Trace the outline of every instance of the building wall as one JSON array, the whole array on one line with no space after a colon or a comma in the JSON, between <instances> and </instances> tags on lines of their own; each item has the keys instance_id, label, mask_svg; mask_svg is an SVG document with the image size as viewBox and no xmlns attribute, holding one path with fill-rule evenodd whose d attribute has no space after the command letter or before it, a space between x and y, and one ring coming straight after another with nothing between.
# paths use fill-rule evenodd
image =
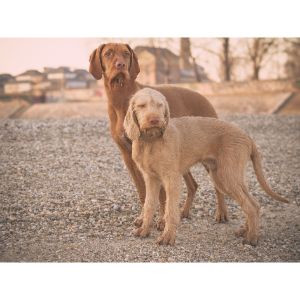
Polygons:
<instances>
[{"instance_id":1,"label":"building wall","mask_svg":"<svg viewBox=\"0 0 300 300\"><path fill-rule=\"evenodd\" d=\"M85 81L78 81L74 80L72 81L66 81L65 87L68 88L86 88L87 86L87 82Z\"/></svg>"},{"instance_id":2,"label":"building wall","mask_svg":"<svg viewBox=\"0 0 300 300\"><path fill-rule=\"evenodd\" d=\"M179 62L177 58L169 56L165 57L157 57L153 54L146 50L139 53L138 58L139 63L140 67L140 73L138 79L138 81L142 83L151 85L155 84L172 83L176 83L180 82L180 77Z\"/></svg>"},{"instance_id":3,"label":"building wall","mask_svg":"<svg viewBox=\"0 0 300 300\"><path fill-rule=\"evenodd\" d=\"M46 92L46 102L54 102L75 101L80 101L87 100L89 101L98 100L103 97L99 95L96 90L90 89L67 89L63 91L61 91L55 90Z\"/></svg>"},{"instance_id":4,"label":"building wall","mask_svg":"<svg viewBox=\"0 0 300 300\"><path fill-rule=\"evenodd\" d=\"M45 90L51 87L51 82L49 81L43 81L45 82L41 82L34 85L33 89L36 90Z\"/></svg>"},{"instance_id":5,"label":"building wall","mask_svg":"<svg viewBox=\"0 0 300 300\"><path fill-rule=\"evenodd\" d=\"M43 76L37 76L23 75L19 75L21 76L17 76L16 79L18 82L25 81L30 81L36 83L38 83L42 81L43 80Z\"/></svg>"},{"instance_id":6,"label":"building wall","mask_svg":"<svg viewBox=\"0 0 300 300\"><path fill-rule=\"evenodd\" d=\"M140 68L140 72L138 76L138 81L142 83L142 84L153 85L157 83L156 72L156 61L155 56L147 51L143 51L139 54L138 59Z\"/></svg>"},{"instance_id":7,"label":"building wall","mask_svg":"<svg viewBox=\"0 0 300 300\"><path fill-rule=\"evenodd\" d=\"M294 91L298 90L293 80L265 80L263 81L256 81L234 82L220 82L194 83L182 83L178 85L195 90L202 94L207 95L226 95L239 94L262 93L283 92Z\"/></svg>"},{"instance_id":8,"label":"building wall","mask_svg":"<svg viewBox=\"0 0 300 300\"><path fill-rule=\"evenodd\" d=\"M4 89L5 94L15 94L29 92L32 90L32 84L30 83L26 83L20 82L18 83L9 83L5 84Z\"/></svg>"},{"instance_id":9,"label":"building wall","mask_svg":"<svg viewBox=\"0 0 300 300\"><path fill-rule=\"evenodd\" d=\"M161 59L163 64L159 66L157 66L157 83L176 83L180 82L180 77L179 62L177 58L169 57Z\"/></svg>"},{"instance_id":10,"label":"building wall","mask_svg":"<svg viewBox=\"0 0 300 300\"><path fill-rule=\"evenodd\" d=\"M53 80L59 80L68 79L72 79L76 77L76 74L72 73L65 73L62 72L58 73L49 73L47 76L48 79Z\"/></svg>"}]
</instances>

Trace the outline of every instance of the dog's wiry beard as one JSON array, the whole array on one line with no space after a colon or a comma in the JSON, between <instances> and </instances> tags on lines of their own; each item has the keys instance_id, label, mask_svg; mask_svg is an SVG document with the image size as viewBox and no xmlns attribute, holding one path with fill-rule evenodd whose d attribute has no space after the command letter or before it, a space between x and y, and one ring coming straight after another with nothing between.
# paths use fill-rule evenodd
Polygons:
<instances>
[{"instance_id":1,"label":"dog's wiry beard","mask_svg":"<svg viewBox=\"0 0 300 300\"><path fill-rule=\"evenodd\" d=\"M165 128L159 127L154 127L150 128L142 129L140 132L140 138L145 141L152 141L161 137L162 137L165 130Z\"/></svg>"},{"instance_id":2,"label":"dog's wiry beard","mask_svg":"<svg viewBox=\"0 0 300 300\"><path fill-rule=\"evenodd\" d=\"M126 72L120 72L118 73L110 79L110 85L114 88L123 88L128 80L129 80L129 74Z\"/></svg>"}]
</instances>

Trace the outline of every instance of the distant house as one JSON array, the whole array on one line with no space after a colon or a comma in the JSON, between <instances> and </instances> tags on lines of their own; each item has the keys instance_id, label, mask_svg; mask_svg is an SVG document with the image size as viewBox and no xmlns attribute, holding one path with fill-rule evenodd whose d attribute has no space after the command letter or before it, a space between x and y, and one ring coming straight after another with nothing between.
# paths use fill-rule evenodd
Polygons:
<instances>
[{"instance_id":1,"label":"distant house","mask_svg":"<svg viewBox=\"0 0 300 300\"><path fill-rule=\"evenodd\" d=\"M91 85L95 84L95 80L93 78L90 73L85 70L81 69L77 69L72 71L67 67L60 67L58 68L44 68L45 73L48 81L51 82L51 88L49 88L53 90L64 89L83 89L87 88Z\"/></svg>"},{"instance_id":2,"label":"distant house","mask_svg":"<svg viewBox=\"0 0 300 300\"><path fill-rule=\"evenodd\" d=\"M195 67L197 71L201 81L209 81L205 73L204 68L198 65L194 66L190 65L189 69L183 69L180 67L181 63L181 60L180 56L176 55L167 48L160 48L144 46L137 46L134 50L137 55L139 62L141 72L139 76L139 81L144 84L153 84L172 83L189 82L193 82L197 81L195 71Z\"/></svg>"},{"instance_id":3,"label":"distant house","mask_svg":"<svg viewBox=\"0 0 300 300\"><path fill-rule=\"evenodd\" d=\"M27 94L31 92L33 87L33 83L30 81L23 81L21 82L15 81L13 82L9 82L4 85L4 93L7 95L23 94Z\"/></svg>"},{"instance_id":4,"label":"distant house","mask_svg":"<svg viewBox=\"0 0 300 300\"><path fill-rule=\"evenodd\" d=\"M91 85L95 85L96 83L94 79L91 74L87 71L83 69L77 69L73 71L75 75L75 77L71 79L66 80L65 84L65 88L70 89L79 88L77 89L82 89L91 87Z\"/></svg>"},{"instance_id":5,"label":"distant house","mask_svg":"<svg viewBox=\"0 0 300 300\"><path fill-rule=\"evenodd\" d=\"M4 85L4 93L7 95L28 94L32 92L33 88L36 84L40 84L43 80L44 79L44 75L40 72L36 70L29 70L19 75L18 75Z\"/></svg>"},{"instance_id":6,"label":"distant house","mask_svg":"<svg viewBox=\"0 0 300 300\"><path fill-rule=\"evenodd\" d=\"M19 75L15 78L17 82L30 82L37 83L43 81L44 77L42 73L36 70L29 70Z\"/></svg>"},{"instance_id":7,"label":"distant house","mask_svg":"<svg viewBox=\"0 0 300 300\"><path fill-rule=\"evenodd\" d=\"M137 46L134 50L138 57L141 72L139 76L139 81L145 84L166 83L175 83L180 81L179 62L178 56L177 56L169 50L165 48L160 48L144 46Z\"/></svg>"},{"instance_id":8,"label":"distant house","mask_svg":"<svg viewBox=\"0 0 300 300\"><path fill-rule=\"evenodd\" d=\"M78 79L73 79L71 80L67 80L65 83L65 88L69 89L73 89L80 88L80 89L87 88L87 83L88 85L87 81Z\"/></svg>"},{"instance_id":9,"label":"distant house","mask_svg":"<svg viewBox=\"0 0 300 300\"><path fill-rule=\"evenodd\" d=\"M48 80L61 80L72 79L76 77L76 74L73 72L71 72L69 67L61 67L57 68L44 68L44 71L46 75Z\"/></svg>"},{"instance_id":10,"label":"distant house","mask_svg":"<svg viewBox=\"0 0 300 300\"><path fill-rule=\"evenodd\" d=\"M14 77L12 75L8 74L0 74L0 95L4 94L4 87L6 83L14 81Z\"/></svg>"},{"instance_id":11,"label":"distant house","mask_svg":"<svg viewBox=\"0 0 300 300\"><path fill-rule=\"evenodd\" d=\"M76 69L73 71L76 75L76 78L88 81L93 80L94 82L94 78L93 77L87 70L83 69Z\"/></svg>"},{"instance_id":12,"label":"distant house","mask_svg":"<svg viewBox=\"0 0 300 300\"><path fill-rule=\"evenodd\" d=\"M57 68L44 68L44 72L40 72L36 70L29 70L15 77L8 74L0 74L0 96L2 94L6 96L30 96L33 101L56 101L81 100L102 97L104 87L97 82L88 71L81 69L72 70L68 67L59 67Z\"/></svg>"}]
</instances>

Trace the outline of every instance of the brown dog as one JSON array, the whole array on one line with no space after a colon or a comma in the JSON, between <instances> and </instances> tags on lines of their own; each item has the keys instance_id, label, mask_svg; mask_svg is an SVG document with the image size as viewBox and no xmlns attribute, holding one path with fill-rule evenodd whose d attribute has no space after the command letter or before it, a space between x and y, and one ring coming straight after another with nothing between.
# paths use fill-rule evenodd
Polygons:
<instances>
[{"instance_id":1,"label":"brown dog","mask_svg":"<svg viewBox=\"0 0 300 300\"><path fill-rule=\"evenodd\" d=\"M98 80L104 77L104 82L108 100L108 110L110 121L111 134L114 140L117 144L121 152L126 165L133 179L137 189L141 203L144 204L145 194L145 184L140 172L131 157L131 142L124 134L123 121L128 108L130 97L144 86L135 81L140 70L137 58L132 49L126 44L119 44L112 43L105 44L94 50L90 57L90 73ZM216 118L217 114L211 104L201 95L191 90L169 85L159 85L152 88L159 91L165 96L170 108L171 117L192 116L203 116ZM191 204L197 189L197 184L188 169L183 176L187 187L188 194L182 213L182 217L188 217ZM216 218L219 222L227 220L227 211L222 196L217 192L218 207L216 213ZM161 205L161 216L163 216L164 212L165 193L162 190L160 195ZM161 218L159 224L159 229L163 230L164 224ZM136 226L140 226L142 220L138 218L135 222Z\"/></svg>"},{"instance_id":2,"label":"brown dog","mask_svg":"<svg viewBox=\"0 0 300 300\"><path fill-rule=\"evenodd\" d=\"M124 122L125 131L132 142L132 156L143 175L146 186L146 198L143 211L143 222L141 227L136 230L136 235L143 237L149 236L152 221L162 185L166 192L165 229L158 240L158 244L174 244L177 225L179 224L179 201L181 189L181 177L190 167L201 161L206 167L217 191L222 195L226 194L238 202L246 216L246 224L239 230L238 234L244 236L246 244L256 245L258 240L259 226L259 206L256 200L249 192L244 177L247 163L251 158L258 181L265 192L277 200L284 202L288 202L287 200L273 192L268 185L263 175L260 157L256 146L252 139L244 132L235 126L220 120L212 118L194 117L183 117L169 120L170 114L168 104L164 96L156 90L146 88L137 92L132 98Z\"/></svg>"}]
</instances>

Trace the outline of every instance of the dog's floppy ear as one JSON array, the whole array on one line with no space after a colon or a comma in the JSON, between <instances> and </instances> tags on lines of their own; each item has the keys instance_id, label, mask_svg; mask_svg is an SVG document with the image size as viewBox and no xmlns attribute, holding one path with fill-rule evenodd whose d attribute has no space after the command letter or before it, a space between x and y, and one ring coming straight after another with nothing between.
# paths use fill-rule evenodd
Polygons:
<instances>
[{"instance_id":1,"label":"dog's floppy ear","mask_svg":"<svg viewBox=\"0 0 300 300\"><path fill-rule=\"evenodd\" d=\"M90 56L89 60L90 64L89 67L89 71L93 76L95 79L100 80L102 77L103 70L102 69L101 58L101 54L102 50L105 45L106 44L102 44L101 46L94 50Z\"/></svg>"},{"instance_id":2,"label":"dog's floppy ear","mask_svg":"<svg viewBox=\"0 0 300 300\"><path fill-rule=\"evenodd\" d=\"M131 54L130 64L129 69L129 73L131 77L132 80L135 80L140 71L140 69L137 57L133 50L131 48L127 43L126 45Z\"/></svg>"},{"instance_id":3,"label":"dog's floppy ear","mask_svg":"<svg viewBox=\"0 0 300 300\"><path fill-rule=\"evenodd\" d=\"M168 103L166 99L164 99L165 112L164 113L165 122L165 126L167 126L169 122L170 116L170 112Z\"/></svg>"},{"instance_id":4,"label":"dog's floppy ear","mask_svg":"<svg viewBox=\"0 0 300 300\"><path fill-rule=\"evenodd\" d=\"M129 139L133 141L138 139L140 136L140 131L138 122L134 109L134 103L131 99L125 118L124 121L124 128L127 135Z\"/></svg>"}]
</instances>

